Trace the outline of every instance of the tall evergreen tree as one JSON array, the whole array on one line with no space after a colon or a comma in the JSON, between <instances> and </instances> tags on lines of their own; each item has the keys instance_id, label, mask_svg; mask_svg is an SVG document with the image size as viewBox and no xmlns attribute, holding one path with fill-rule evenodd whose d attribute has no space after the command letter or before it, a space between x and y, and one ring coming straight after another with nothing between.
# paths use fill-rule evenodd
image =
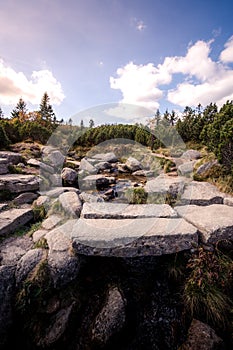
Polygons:
<instances>
[{"instance_id":1,"label":"tall evergreen tree","mask_svg":"<svg viewBox=\"0 0 233 350\"><path fill-rule=\"evenodd\" d=\"M16 106L11 113L12 118L17 118L19 119L21 117L25 117L27 113L27 110L25 101L21 98L20 98Z\"/></svg>"},{"instance_id":2,"label":"tall evergreen tree","mask_svg":"<svg viewBox=\"0 0 233 350\"><path fill-rule=\"evenodd\" d=\"M54 123L56 122L56 117L51 104L50 103L50 99L47 92L45 92L42 98L39 108L39 112L41 116L41 119L45 121L45 122Z\"/></svg>"},{"instance_id":3,"label":"tall evergreen tree","mask_svg":"<svg viewBox=\"0 0 233 350\"><path fill-rule=\"evenodd\" d=\"M3 119L4 115L4 114L1 107L0 108L0 120Z\"/></svg>"}]
</instances>

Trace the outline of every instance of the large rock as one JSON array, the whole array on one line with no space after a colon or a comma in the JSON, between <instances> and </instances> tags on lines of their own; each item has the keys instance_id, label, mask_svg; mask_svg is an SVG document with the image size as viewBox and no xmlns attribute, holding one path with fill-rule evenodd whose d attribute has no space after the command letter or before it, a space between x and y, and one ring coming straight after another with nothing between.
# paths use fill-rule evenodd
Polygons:
<instances>
[{"instance_id":1,"label":"large rock","mask_svg":"<svg viewBox=\"0 0 233 350\"><path fill-rule=\"evenodd\" d=\"M69 220L64 224L48 232L45 236L45 238L47 241L49 249L48 258L48 265L50 269L53 280L54 285L56 288L60 288L72 281L76 279L79 271L79 262L77 257L73 253L71 247L71 237L73 228L77 220Z\"/></svg>"},{"instance_id":2,"label":"large rock","mask_svg":"<svg viewBox=\"0 0 233 350\"><path fill-rule=\"evenodd\" d=\"M182 176L192 176L193 174L194 166L196 162L196 160L192 161L186 162L178 166L178 174L180 174Z\"/></svg>"},{"instance_id":3,"label":"large rock","mask_svg":"<svg viewBox=\"0 0 233 350\"><path fill-rule=\"evenodd\" d=\"M129 157L126 162L125 164L127 167L131 172L136 172L134 171L140 170L142 169L142 165L141 164L136 158L130 157Z\"/></svg>"},{"instance_id":4,"label":"large rock","mask_svg":"<svg viewBox=\"0 0 233 350\"><path fill-rule=\"evenodd\" d=\"M176 210L180 216L189 222L197 228L201 235L201 238L204 243L215 243L220 240L228 239L229 240L233 239L233 207L225 205L213 204L214 205L204 206L205 207L200 206L192 205L176 207Z\"/></svg>"},{"instance_id":5,"label":"large rock","mask_svg":"<svg viewBox=\"0 0 233 350\"><path fill-rule=\"evenodd\" d=\"M114 177L107 177L103 175L99 174L94 174L96 175L89 175L85 177L80 181L79 180L79 185L81 189L85 189L94 190L99 187L107 187L111 184L115 183L115 181L116 181Z\"/></svg>"},{"instance_id":6,"label":"large rock","mask_svg":"<svg viewBox=\"0 0 233 350\"><path fill-rule=\"evenodd\" d=\"M0 158L4 158L6 159L8 164L10 163L15 165L21 162L22 162L22 155L19 153L7 151L0 151Z\"/></svg>"},{"instance_id":7,"label":"large rock","mask_svg":"<svg viewBox=\"0 0 233 350\"><path fill-rule=\"evenodd\" d=\"M131 219L142 218L165 217L176 217L177 215L175 211L169 205L165 204L134 204L136 205L130 204L131 205L120 203L84 203L83 208L81 213L81 217L88 219Z\"/></svg>"},{"instance_id":8,"label":"large rock","mask_svg":"<svg viewBox=\"0 0 233 350\"><path fill-rule=\"evenodd\" d=\"M20 205L28 203L33 203L33 201L37 199L38 195L38 194L30 192L24 192L26 193L21 193L20 195L15 198L14 199L13 203L16 205Z\"/></svg>"},{"instance_id":9,"label":"large rock","mask_svg":"<svg viewBox=\"0 0 233 350\"><path fill-rule=\"evenodd\" d=\"M92 158L95 159L99 160L103 162L114 163L116 163L118 160L116 156L113 152L110 152L106 153L102 153L93 155Z\"/></svg>"},{"instance_id":10,"label":"large rock","mask_svg":"<svg viewBox=\"0 0 233 350\"><path fill-rule=\"evenodd\" d=\"M58 150L52 150L51 152L47 154L44 158L45 162L47 162L50 166L58 168L60 168L62 167L65 160L65 156Z\"/></svg>"},{"instance_id":11,"label":"large rock","mask_svg":"<svg viewBox=\"0 0 233 350\"><path fill-rule=\"evenodd\" d=\"M66 193L62 193L59 197L59 201L62 207L67 214L74 217L79 217L82 209L82 203L77 193L75 192L64 192Z\"/></svg>"},{"instance_id":12,"label":"large rock","mask_svg":"<svg viewBox=\"0 0 233 350\"><path fill-rule=\"evenodd\" d=\"M97 171L97 170L87 159L83 158L80 163L79 168L80 171L82 171L82 170L86 172L91 174L92 173L96 173Z\"/></svg>"},{"instance_id":13,"label":"large rock","mask_svg":"<svg viewBox=\"0 0 233 350\"><path fill-rule=\"evenodd\" d=\"M31 248L32 250L33 243L32 239L27 236L23 235L25 236L17 237L10 237L4 240L0 245L0 263L3 265L15 266L24 254L25 255Z\"/></svg>"},{"instance_id":14,"label":"large rock","mask_svg":"<svg viewBox=\"0 0 233 350\"><path fill-rule=\"evenodd\" d=\"M196 160L200 158L201 158L201 153L198 151L191 149L189 150L188 150L182 154L181 158L187 159L188 160Z\"/></svg>"},{"instance_id":15,"label":"large rock","mask_svg":"<svg viewBox=\"0 0 233 350\"><path fill-rule=\"evenodd\" d=\"M182 205L183 204L192 204L199 205L203 206L213 204L222 204L226 195L218 190L215 186L207 182L203 182L193 181L191 183L187 185L182 195L180 200Z\"/></svg>"},{"instance_id":16,"label":"large rock","mask_svg":"<svg viewBox=\"0 0 233 350\"><path fill-rule=\"evenodd\" d=\"M182 350L224 350L225 348L224 344L222 339L216 335L215 331L208 325L198 320L194 319L193 319L188 332L188 336L186 341L185 342L180 348Z\"/></svg>"},{"instance_id":17,"label":"large rock","mask_svg":"<svg viewBox=\"0 0 233 350\"><path fill-rule=\"evenodd\" d=\"M73 248L78 254L107 256L130 257L146 256L147 255L154 256L175 253L184 250L190 249L194 243L197 244L198 240L197 228L182 219L174 218L157 218L135 219L81 219L75 222L72 230Z\"/></svg>"},{"instance_id":18,"label":"large rock","mask_svg":"<svg viewBox=\"0 0 233 350\"><path fill-rule=\"evenodd\" d=\"M8 163L6 158L0 158L0 175L5 174L9 172L8 167Z\"/></svg>"},{"instance_id":19,"label":"large rock","mask_svg":"<svg viewBox=\"0 0 233 350\"><path fill-rule=\"evenodd\" d=\"M92 337L94 341L102 345L106 345L110 338L120 331L124 326L126 319L125 302L120 292L117 287L112 287L108 290L108 294L104 305L102 309L95 319L94 324L92 331Z\"/></svg>"},{"instance_id":20,"label":"large rock","mask_svg":"<svg viewBox=\"0 0 233 350\"><path fill-rule=\"evenodd\" d=\"M149 195L152 194L157 194L164 195L169 194L172 196L177 197L177 196L182 194L183 193L185 184L189 181L187 178L183 177L170 177L166 175L159 175L159 176L148 181L147 182L145 186L145 190Z\"/></svg>"},{"instance_id":21,"label":"large rock","mask_svg":"<svg viewBox=\"0 0 233 350\"><path fill-rule=\"evenodd\" d=\"M71 184L75 184L78 176L78 173L74 170L70 168L66 167L62 169L61 176L63 180L67 183L73 185Z\"/></svg>"},{"instance_id":22,"label":"large rock","mask_svg":"<svg viewBox=\"0 0 233 350\"><path fill-rule=\"evenodd\" d=\"M26 224L32 220L33 218L33 213L32 209L28 208L26 209L12 209L1 212L0 213L0 236L4 236L9 234L13 232L18 228Z\"/></svg>"},{"instance_id":23,"label":"large rock","mask_svg":"<svg viewBox=\"0 0 233 350\"><path fill-rule=\"evenodd\" d=\"M8 174L4 175L0 175L0 191L3 190L7 190L11 192L12 193L17 193L35 191L39 190L39 179L38 177L33 175L13 174Z\"/></svg>"},{"instance_id":24,"label":"large rock","mask_svg":"<svg viewBox=\"0 0 233 350\"><path fill-rule=\"evenodd\" d=\"M31 158L31 159L28 160L27 163L29 166L36 167L40 168L41 171L46 172L53 174L54 172L54 168L51 166L40 161L36 159Z\"/></svg>"}]
</instances>

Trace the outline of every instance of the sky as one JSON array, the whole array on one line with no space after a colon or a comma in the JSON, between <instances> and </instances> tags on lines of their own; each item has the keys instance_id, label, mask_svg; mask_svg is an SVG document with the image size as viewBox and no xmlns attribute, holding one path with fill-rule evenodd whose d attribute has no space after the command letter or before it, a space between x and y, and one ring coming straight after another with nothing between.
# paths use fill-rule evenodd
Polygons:
<instances>
[{"instance_id":1,"label":"sky","mask_svg":"<svg viewBox=\"0 0 233 350\"><path fill-rule=\"evenodd\" d=\"M214 101L219 107L228 100L233 100L233 1L225 0L161 0L6 0L0 0L0 105L6 117L22 96L29 110L36 110L45 91L49 94L51 104L58 118L66 120L83 114L85 120L94 116L94 110L107 111L102 122L112 123L127 119L140 121L140 106L153 114L158 109L163 113L166 109L180 112L187 106L196 107L199 103L204 107ZM123 106L133 106L130 113L120 112L127 109ZM96 116L97 124L101 122L101 117Z\"/></svg>"}]
</instances>

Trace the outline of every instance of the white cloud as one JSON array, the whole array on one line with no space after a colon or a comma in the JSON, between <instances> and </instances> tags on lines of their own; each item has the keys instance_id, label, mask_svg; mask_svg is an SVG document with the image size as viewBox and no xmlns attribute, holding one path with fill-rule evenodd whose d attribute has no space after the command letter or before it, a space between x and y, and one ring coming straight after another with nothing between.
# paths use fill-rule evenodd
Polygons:
<instances>
[{"instance_id":1,"label":"white cloud","mask_svg":"<svg viewBox=\"0 0 233 350\"><path fill-rule=\"evenodd\" d=\"M112 89L120 89L123 95L122 103L133 104L139 105L152 110L156 109L160 106L157 101L162 98L163 94L162 90L158 89L156 85L163 84L168 84L171 80L171 76L164 70L162 66L155 67L152 63L145 65L137 65L131 62L124 67L117 70L118 78L110 77L110 85Z\"/></svg>"},{"instance_id":2,"label":"white cloud","mask_svg":"<svg viewBox=\"0 0 233 350\"><path fill-rule=\"evenodd\" d=\"M227 42L224 47L226 48L221 52L220 56L220 60L225 63L233 62L233 36L231 36L229 40Z\"/></svg>"},{"instance_id":3,"label":"white cloud","mask_svg":"<svg viewBox=\"0 0 233 350\"><path fill-rule=\"evenodd\" d=\"M225 45L225 49L220 54L220 61L215 61L210 57L213 40L206 42L201 40L189 46L185 56L178 56L166 57L162 63L156 66L151 63L144 65L137 65L132 62L117 70L117 78L110 77L110 85L112 89L118 89L122 92L123 98L120 102L140 105L147 108L154 110L159 107L159 101L165 97L168 101L181 107L190 106L196 106L200 103L204 106L211 102L215 102L220 106L228 100L233 99L233 70L225 63L233 62L233 35ZM179 83L174 86L171 85L174 74L182 74ZM168 88L164 91L164 85Z\"/></svg>"},{"instance_id":4,"label":"white cloud","mask_svg":"<svg viewBox=\"0 0 233 350\"><path fill-rule=\"evenodd\" d=\"M136 30L141 31L145 30L147 26L146 25L143 21L136 18L132 18L131 20L131 24Z\"/></svg>"},{"instance_id":5,"label":"white cloud","mask_svg":"<svg viewBox=\"0 0 233 350\"><path fill-rule=\"evenodd\" d=\"M60 104L65 97L60 83L56 79L53 75L52 72L46 69L38 71L33 71L29 80L23 72L17 72L12 68L6 65L4 61L0 59L0 103L6 105L16 104L21 96L26 103L36 104L40 103L43 94L46 90L50 98L51 103L56 104Z\"/></svg>"}]
</instances>

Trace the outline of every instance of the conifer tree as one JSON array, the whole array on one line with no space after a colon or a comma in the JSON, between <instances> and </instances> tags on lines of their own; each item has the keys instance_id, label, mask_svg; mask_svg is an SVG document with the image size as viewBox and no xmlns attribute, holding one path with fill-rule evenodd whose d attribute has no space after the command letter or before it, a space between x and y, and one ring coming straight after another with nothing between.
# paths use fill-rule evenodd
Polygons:
<instances>
[{"instance_id":1,"label":"conifer tree","mask_svg":"<svg viewBox=\"0 0 233 350\"><path fill-rule=\"evenodd\" d=\"M41 119L45 121L46 122L51 123L55 123L56 121L56 117L51 104L50 103L50 99L47 92L45 92L42 98L39 108L39 112L41 116Z\"/></svg>"},{"instance_id":2,"label":"conifer tree","mask_svg":"<svg viewBox=\"0 0 233 350\"><path fill-rule=\"evenodd\" d=\"M11 113L12 118L17 118L19 119L21 117L25 117L27 113L27 110L25 101L21 98L20 98L16 106Z\"/></svg>"}]
</instances>

